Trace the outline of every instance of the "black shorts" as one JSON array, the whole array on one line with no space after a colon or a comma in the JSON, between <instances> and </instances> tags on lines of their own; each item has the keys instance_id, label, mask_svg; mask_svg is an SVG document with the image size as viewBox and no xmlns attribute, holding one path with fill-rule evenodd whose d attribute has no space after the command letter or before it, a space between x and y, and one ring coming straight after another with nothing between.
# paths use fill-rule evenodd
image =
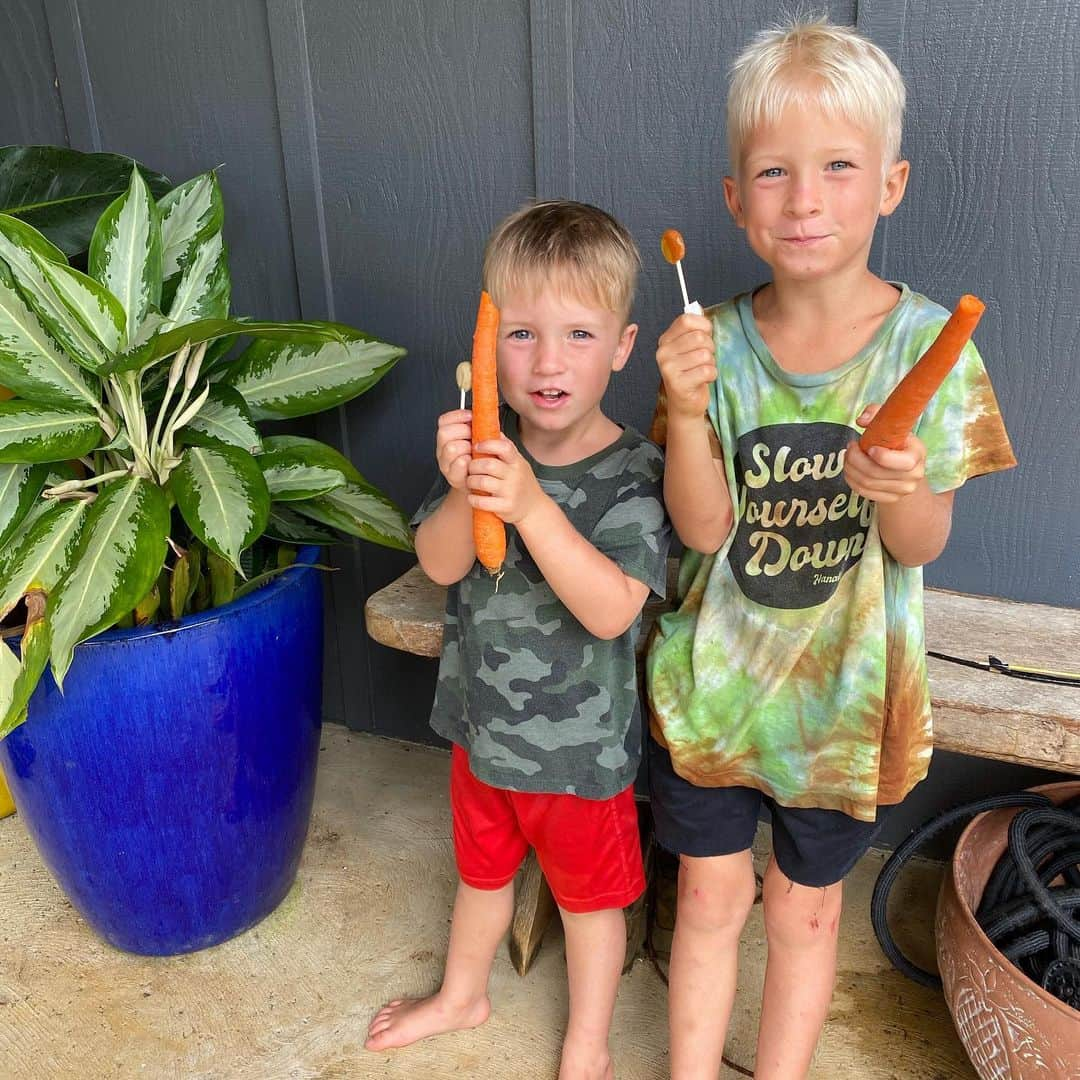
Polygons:
<instances>
[{"instance_id":1,"label":"black shorts","mask_svg":"<svg viewBox=\"0 0 1080 1080\"><path fill-rule=\"evenodd\" d=\"M773 855L780 870L794 883L817 889L841 881L865 853L882 826L889 807L879 807L876 822L863 822L837 810L784 807L762 792L746 787L699 787L675 773L669 751L650 737L648 749L650 794L656 837L661 846L674 854L695 857L709 857L733 854L750 848L754 838L762 801L768 806L772 822Z\"/></svg>"}]
</instances>

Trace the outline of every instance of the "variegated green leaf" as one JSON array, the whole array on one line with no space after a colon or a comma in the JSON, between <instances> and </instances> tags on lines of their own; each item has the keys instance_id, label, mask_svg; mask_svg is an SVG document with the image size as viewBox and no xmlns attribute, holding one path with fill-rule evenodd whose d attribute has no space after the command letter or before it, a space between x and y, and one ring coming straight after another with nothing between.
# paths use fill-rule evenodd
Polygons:
<instances>
[{"instance_id":1,"label":"variegated green leaf","mask_svg":"<svg viewBox=\"0 0 1080 1080\"><path fill-rule=\"evenodd\" d=\"M288 508L287 504L273 503L270 509L269 519L264 534L271 539L300 546L305 545L314 545L323 546L341 542L342 538L341 534L314 521L308 519Z\"/></svg>"},{"instance_id":2,"label":"variegated green leaf","mask_svg":"<svg viewBox=\"0 0 1080 1080\"><path fill-rule=\"evenodd\" d=\"M82 456L97 448L101 441L102 430L96 417L76 410L18 400L0 402L0 462L29 463L64 461Z\"/></svg>"},{"instance_id":3,"label":"variegated green leaf","mask_svg":"<svg viewBox=\"0 0 1080 1080\"><path fill-rule=\"evenodd\" d=\"M192 531L209 548L240 570L240 553L262 534L268 518L270 498L262 472L252 455L236 447L222 445L213 447L190 447L184 451L180 463L170 475L169 485L183 518Z\"/></svg>"},{"instance_id":4,"label":"variegated green leaf","mask_svg":"<svg viewBox=\"0 0 1080 1080\"><path fill-rule=\"evenodd\" d=\"M216 173L209 172L197 176L171 190L158 201L161 225L162 245L162 272L166 295L170 296L189 260L193 242L221 230L223 219L223 205Z\"/></svg>"},{"instance_id":5,"label":"variegated green leaf","mask_svg":"<svg viewBox=\"0 0 1080 1080\"><path fill-rule=\"evenodd\" d=\"M15 686L22 670L22 665L20 660L5 642L0 641L0 739L18 724L11 722L9 727L7 719L14 696Z\"/></svg>"},{"instance_id":6,"label":"variegated green leaf","mask_svg":"<svg viewBox=\"0 0 1080 1080\"><path fill-rule=\"evenodd\" d=\"M246 399L256 419L299 417L333 408L361 394L377 382L406 351L340 324L325 324L336 329L338 340L328 341L322 338L300 334L284 341L256 340L241 354L225 377Z\"/></svg>"},{"instance_id":7,"label":"variegated green leaf","mask_svg":"<svg viewBox=\"0 0 1080 1080\"><path fill-rule=\"evenodd\" d=\"M232 290L224 239L219 231L204 239L194 242L190 261L183 272L167 310L167 319L172 326L207 318L227 318Z\"/></svg>"},{"instance_id":8,"label":"variegated green leaf","mask_svg":"<svg viewBox=\"0 0 1080 1080\"><path fill-rule=\"evenodd\" d=\"M91 242L89 258L90 274L108 289L121 303L126 314L126 338L133 341L148 310L160 303L162 275L161 233L157 207L146 184L137 169L133 169L128 190L108 207L100 218Z\"/></svg>"},{"instance_id":9,"label":"variegated green leaf","mask_svg":"<svg viewBox=\"0 0 1080 1080\"><path fill-rule=\"evenodd\" d=\"M48 471L47 466L30 466L26 464L10 463L0 465L0 559L3 554L4 546L26 517L40 494Z\"/></svg>"},{"instance_id":10,"label":"variegated green leaf","mask_svg":"<svg viewBox=\"0 0 1080 1080\"><path fill-rule=\"evenodd\" d=\"M337 340L336 332L324 328L330 324L267 322L243 319L210 318L197 320L177 327L158 330L146 341L118 356L106 367L105 373L133 370L139 370L175 353L188 342L193 346L220 338L233 338L245 335L260 338L292 338L299 333L316 337L322 340Z\"/></svg>"},{"instance_id":11,"label":"variegated green leaf","mask_svg":"<svg viewBox=\"0 0 1080 1080\"><path fill-rule=\"evenodd\" d=\"M120 348L125 336L125 313L120 303L107 289L94 279L67 265L47 262L35 255L35 260L43 274L68 309L105 349L110 356ZM83 359L77 351L71 351L72 358Z\"/></svg>"},{"instance_id":12,"label":"variegated green leaf","mask_svg":"<svg viewBox=\"0 0 1080 1080\"><path fill-rule=\"evenodd\" d=\"M316 440L293 436L273 436L265 440L263 453L258 458L273 499L277 501L291 501L314 498L351 482L364 483L363 478L348 459L332 448Z\"/></svg>"},{"instance_id":13,"label":"variegated green leaf","mask_svg":"<svg viewBox=\"0 0 1080 1080\"><path fill-rule=\"evenodd\" d=\"M13 279L5 264L0 263L0 383L24 399L55 405L95 407L100 400L100 393L91 385L83 371L63 354L38 317L28 306L15 286Z\"/></svg>"},{"instance_id":14,"label":"variegated green leaf","mask_svg":"<svg viewBox=\"0 0 1080 1080\"><path fill-rule=\"evenodd\" d=\"M20 643L21 660L18 664L18 670L13 672L8 657L3 658L3 696L5 708L0 715L0 740L26 720L28 704L48 661L50 645L49 624L45 618L38 618L31 622L24 631ZM6 653L10 652L6 644L0 644L0 648ZM12 673L15 677L9 686L8 677Z\"/></svg>"},{"instance_id":15,"label":"variegated green leaf","mask_svg":"<svg viewBox=\"0 0 1080 1080\"><path fill-rule=\"evenodd\" d=\"M215 445L220 444L236 446L250 453L259 453L262 448L262 440L255 426L245 401L231 386L214 384L211 388L206 402L194 419L179 433L181 442L192 445Z\"/></svg>"},{"instance_id":16,"label":"variegated green leaf","mask_svg":"<svg viewBox=\"0 0 1080 1080\"><path fill-rule=\"evenodd\" d=\"M146 479L134 477L105 484L87 513L77 545L71 559L71 569L49 598L47 612L52 634L51 654L54 677L61 688L76 644L113 625L122 614L129 612L154 584L164 562L170 520L169 503L163 490Z\"/></svg>"},{"instance_id":17,"label":"variegated green leaf","mask_svg":"<svg viewBox=\"0 0 1080 1080\"><path fill-rule=\"evenodd\" d=\"M5 617L30 589L37 588L49 595L68 569L86 516L92 504L84 500L67 500L46 503L47 507L21 539L3 554L0 564L0 618Z\"/></svg>"},{"instance_id":18,"label":"variegated green leaf","mask_svg":"<svg viewBox=\"0 0 1080 1080\"><path fill-rule=\"evenodd\" d=\"M49 275L49 268L54 269L59 279L63 269L68 269L66 257L34 229L16 218L0 214L0 256L7 265L23 298L36 314L53 339L82 367L96 372L105 362L109 354L94 334L57 291Z\"/></svg>"},{"instance_id":19,"label":"variegated green leaf","mask_svg":"<svg viewBox=\"0 0 1080 1080\"><path fill-rule=\"evenodd\" d=\"M413 540L407 517L387 496L368 484L350 483L316 499L290 503L291 508L321 523L384 546L407 551L413 550Z\"/></svg>"}]
</instances>

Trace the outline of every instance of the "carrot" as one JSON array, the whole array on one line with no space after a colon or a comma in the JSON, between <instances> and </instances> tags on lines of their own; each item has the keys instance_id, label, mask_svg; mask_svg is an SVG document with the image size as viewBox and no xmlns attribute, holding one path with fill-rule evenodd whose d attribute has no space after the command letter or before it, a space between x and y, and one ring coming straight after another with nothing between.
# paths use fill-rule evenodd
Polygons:
<instances>
[{"instance_id":1,"label":"carrot","mask_svg":"<svg viewBox=\"0 0 1080 1080\"><path fill-rule=\"evenodd\" d=\"M865 452L875 445L892 449L901 449L925 408L959 358L986 306L975 296L966 293L958 302L954 311L932 344L890 394L860 438L859 445Z\"/></svg>"},{"instance_id":2,"label":"carrot","mask_svg":"<svg viewBox=\"0 0 1080 1080\"><path fill-rule=\"evenodd\" d=\"M499 437L498 394L496 364L496 354L499 313L487 292L482 290L474 334L471 366L472 380L472 436L474 449L479 442ZM500 574L506 551L505 523L494 513L486 510L473 509L473 534L477 558L493 577Z\"/></svg>"}]
</instances>

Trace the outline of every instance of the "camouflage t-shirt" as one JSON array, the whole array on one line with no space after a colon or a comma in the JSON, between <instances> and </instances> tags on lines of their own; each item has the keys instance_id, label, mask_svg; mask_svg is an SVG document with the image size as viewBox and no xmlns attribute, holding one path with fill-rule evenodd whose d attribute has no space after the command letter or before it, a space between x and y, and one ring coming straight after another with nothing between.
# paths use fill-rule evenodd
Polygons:
<instances>
[{"instance_id":1,"label":"camouflage t-shirt","mask_svg":"<svg viewBox=\"0 0 1080 1080\"><path fill-rule=\"evenodd\" d=\"M610 798L632 783L639 765L642 736L634 654L641 616L620 636L609 641L590 634L553 593L513 526L507 525L507 556L499 585L477 561L464 579L448 588L443 644L431 725L441 735L468 750L473 775L493 786L516 791L575 794L590 799ZM648 585L654 595L663 598L670 529L662 503L662 452L629 427L611 446L577 463L560 467L539 464L521 445L514 413L503 409L502 429L527 459L543 490L557 503L577 530L626 574ZM414 527L434 511L449 491L441 476L413 520Z\"/></svg>"},{"instance_id":2,"label":"camouflage t-shirt","mask_svg":"<svg viewBox=\"0 0 1080 1080\"><path fill-rule=\"evenodd\" d=\"M847 363L821 374L791 374L778 366L756 328L749 293L710 310L719 376L712 389L708 418L722 452L735 511L732 531L714 556L687 551L680 568L677 610L659 620L647 663L652 732L669 747L676 771L700 786L748 786L768 793L784 806L836 809L863 820L874 820L877 805L897 803L926 774L932 749L931 713L924 655L922 571L897 564L880 542L876 505L855 495L842 477L846 444L860 432L853 423L868 402L882 402L936 336L949 313L903 285L899 301L870 343ZM1015 462L989 381L976 348L970 343L919 421L915 434L927 445L926 479L935 493L956 489L970 477L1014 466Z\"/></svg>"}]
</instances>

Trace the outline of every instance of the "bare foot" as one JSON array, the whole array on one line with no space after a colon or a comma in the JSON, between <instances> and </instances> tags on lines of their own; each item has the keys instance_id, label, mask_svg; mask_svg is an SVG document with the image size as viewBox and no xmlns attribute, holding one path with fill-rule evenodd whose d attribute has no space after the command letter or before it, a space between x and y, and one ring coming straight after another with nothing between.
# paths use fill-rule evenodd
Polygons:
<instances>
[{"instance_id":1,"label":"bare foot","mask_svg":"<svg viewBox=\"0 0 1080 1080\"><path fill-rule=\"evenodd\" d=\"M399 999L391 1002L382 1009L371 1022L365 1048L372 1051L378 1051L406 1046L419 1040L435 1035L478 1026L488 1018L490 1011L490 1001L484 996L466 1005L447 1003L438 993L424 999Z\"/></svg>"},{"instance_id":2,"label":"bare foot","mask_svg":"<svg viewBox=\"0 0 1080 1080\"><path fill-rule=\"evenodd\" d=\"M572 1046L567 1042L563 1048L559 1074L559 1080L614 1080L614 1069L606 1046L589 1048Z\"/></svg>"}]
</instances>

